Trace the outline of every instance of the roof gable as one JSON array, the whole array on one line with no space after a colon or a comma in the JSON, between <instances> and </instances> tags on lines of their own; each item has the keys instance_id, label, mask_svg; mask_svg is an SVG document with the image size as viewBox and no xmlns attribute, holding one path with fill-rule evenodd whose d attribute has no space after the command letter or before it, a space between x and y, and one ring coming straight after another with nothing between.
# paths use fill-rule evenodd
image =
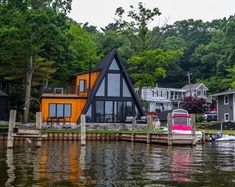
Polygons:
<instances>
[{"instance_id":1,"label":"roof gable","mask_svg":"<svg viewBox=\"0 0 235 187\"><path fill-rule=\"evenodd\" d=\"M132 85L128 75L117 53L115 49L108 54L97 64L96 68L99 69L100 69L100 74L95 83L89 98L82 112L82 114L86 114L87 110L88 112L89 107L94 99L99 88L103 81L105 76L106 76L107 72L111 66L111 69L109 70L113 70L113 68L117 69L117 66L120 70L120 73L122 73L124 79L129 89L131 95L137 107L141 114L142 116L143 114L143 112L135 93L134 89Z\"/></svg>"},{"instance_id":2,"label":"roof gable","mask_svg":"<svg viewBox=\"0 0 235 187\"><path fill-rule=\"evenodd\" d=\"M196 83L198 84L193 84L189 85L189 84L186 85L181 89L190 90L190 86L191 88L191 89L195 90L201 88L199 87L204 87L204 89L208 90L208 88L202 83Z\"/></svg>"}]
</instances>

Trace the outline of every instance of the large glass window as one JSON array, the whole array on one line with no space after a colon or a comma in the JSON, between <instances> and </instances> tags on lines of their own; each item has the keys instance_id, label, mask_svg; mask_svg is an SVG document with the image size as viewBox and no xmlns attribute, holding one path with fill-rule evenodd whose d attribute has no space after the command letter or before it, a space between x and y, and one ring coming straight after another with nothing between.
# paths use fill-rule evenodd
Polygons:
<instances>
[{"instance_id":1,"label":"large glass window","mask_svg":"<svg viewBox=\"0 0 235 187\"><path fill-rule=\"evenodd\" d=\"M79 92L85 92L86 90L86 80L79 80Z\"/></svg>"},{"instance_id":2,"label":"large glass window","mask_svg":"<svg viewBox=\"0 0 235 187\"><path fill-rule=\"evenodd\" d=\"M125 80L123 78L123 97L131 97L131 95L128 88Z\"/></svg>"},{"instance_id":3,"label":"large glass window","mask_svg":"<svg viewBox=\"0 0 235 187\"><path fill-rule=\"evenodd\" d=\"M49 104L49 117L56 117L67 118L71 117L71 104Z\"/></svg>"},{"instance_id":4,"label":"large glass window","mask_svg":"<svg viewBox=\"0 0 235 187\"><path fill-rule=\"evenodd\" d=\"M123 108L123 102L122 101L118 101L117 112L118 113L117 120L119 122L123 121L123 111L124 113Z\"/></svg>"},{"instance_id":5,"label":"large glass window","mask_svg":"<svg viewBox=\"0 0 235 187\"><path fill-rule=\"evenodd\" d=\"M104 101L96 101L96 109L95 107L96 111L95 109L96 113L96 122L103 122L104 120Z\"/></svg>"},{"instance_id":6,"label":"large glass window","mask_svg":"<svg viewBox=\"0 0 235 187\"><path fill-rule=\"evenodd\" d=\"M133 105L132 101L96 101L95 116L96 114L95 121L98 122L124 122L126 118L126 116L134 116ZM88 113L87 111L87 117L89 112Z\"/></svg>"},{"instance_id":7,"label":"large glass window","mask_svg":"<svg viewBox=\"0 0 235 187\"><path fill-rule=\"evenodd\" d=\"M96 94L96 96L104 96L105 94L105 78L104 78Z\"/></svg>"},{"instance_id":8,"label":"large glass window","mask_svg":"<svg viewBox=\"0 0 235 187\"><path fill-rule=\"evenodd\" d=\"M57 104L57 108L56 113L57 111L57 117L63 117L64 113L64 107L63 109L64 105L62 104Z\"/></svg>"},{"instance_id":9,"label":"large glass window","mask_svg":"<svg viewBox=\"0 0 235 187\"><path fill-rule=\"evenodd\" d=\"M69 104L65 104L64 107L64 117L66 118L67 117L71 117L71 105Z\"/></svg>"},{"instance_id":10,"label":"large glass window","mask_svg":"<svg viewBox=\"0 0 235 187\"><path fill-rule=\"evenodd\" d=\"M113 102L111 101L105 101L105 122L112 122L113 120Z\"/></svg>"},{"instance_id":11,"label":"large glass window","mask_svg":"<svg viewBox=\"0 0 235 187\"><path fill-rule=\"evenodd\" d=\"M108 76L108 96L120 96L120 74L113 74L109 73Z\"/></svg>"},{"instance_id":12,"label":"large glass window","mask_svg":"<svg viewBox=\"0 0 235 187\"><path fill-rule=\"evenodd\" d=\"M109 69L112 70L119 70L118 63L117 65L116 59L113 59L112 63L111 64Z\"/></svg>"},{"instance_id":13,"label":"large glass window","mask_svg":"<svg viewBox=\"0 0 235 187\"><path fill-rule=\"evenodd\" d=\"M128 116L132 116L133 115L132 108L132 102L131 101L127 101L126 103L125 101L125 115Z\"/></svg>"},{"instance_id":14,"label":"large glass window","mask_svg":"<svg viewBox=\"0 0 235 187\"><path fill-rule=\"evenodd\" d=\"M49 117L56 117L56 104L49 104Z\"/></svg>"},{"instance_id":15,"label":"large glass window","mask_svg":"<svg viewBox=\"0 0 235 187\"><path fill-rule=\"evenodd\" d=\"M117 122L118 121L118 117L117 106L117 101L114 101L114 112L113 119L114 117L114 122Z\"/></svg>"}]
</instances>

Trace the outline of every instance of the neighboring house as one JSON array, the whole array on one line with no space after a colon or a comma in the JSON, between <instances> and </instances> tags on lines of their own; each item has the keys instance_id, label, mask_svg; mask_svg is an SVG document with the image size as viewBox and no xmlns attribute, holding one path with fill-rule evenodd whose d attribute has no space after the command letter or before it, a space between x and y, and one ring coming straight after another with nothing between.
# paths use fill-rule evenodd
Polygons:
<instances>
[{"instance_id":1,"label":"neighboring house","mask_svg":"<svg viewBox=\"0 0 235 187\"><path fill-rule=\"evenodd\" d=\"M2 91L0 89L0 120L7 120L6 117L7 119L8 109L8 95Z\"/></svg>"},{"instance_id":2,"label":"neighboring house","mask_svg":"<svg viewBox=\"0 0 235 187\"><path fill-rule=\"evenodd\" d=\"M163 111L167 110L171 110L178 107L181 101L187 96L197 97L207 99L209 103L210 101L208 97L207 98L207 94L208 88L202 83L198 84L185 85L183 88L168 88L158 87L156 84L156 87L152 88L148 88L144 87L142 90L141 97L144 100L148 102L148 106L147 110L150 112L153 112L157 110Z\"/></svg>"},{"instance_id":3,"label":"neighboring house","mask_svg":"<svg viewBox=\"0 0 235 187\"><path fill-rule=\"evenodd\" d=\"M141 98L146 101L148 102L148 109L146 109L150 112L153 112L157 110L163 111L168 110L172 110L173 106L178 104L179 101L183 98L184 98L184 90L175 88L166 88L158 87L157 84L155 88L144 88L142 89Z\"/></svg>"},{"instance_id":4,"label":"neighboring house","mask_svg":"<svg viewBox=\"0 0 235 187\"><path fill-rule=\"evenodd\" d=\"M217 117L218 121L235 121L235 89L231 89L229 90L212 95L212 97L216 97L217 99Z\"/></svg>"},{"instance_id":5,"label":"neighboring house","mask_svg":"<svg viewBox=\"0 0 235 187\"><path fill-rule=\"evenodd\" d=\"M197 83L199 84L194 84L186 85L181 89L185 90L185 96L188 97L190 96L195 97L207 99L208 98L207 95L208 88L202 83Z\"/></svg>"},{"instance_id":6,"label":"neighboring house","mask_svg":"<svg viewBox=\"0 0 235 187\"><path fill-rule=\"evenodd\" d=\"M97 65L95 69L91 71L77 74L71 80L69 87L69 93L65 94L57 89L57 91L53 93L44 93L41 97L41 109L43 117L43 121L46 123L50 122L54 120L68 121L72 123L76 123L79 121L81 114L85 114L87 121L97 123L125 123L127 116L133 116L135 115L139 117L143 115L143 113L136 96L135 92L122 63L115 50L113 50L99 63Z\"/></svg>"}]
</instances>

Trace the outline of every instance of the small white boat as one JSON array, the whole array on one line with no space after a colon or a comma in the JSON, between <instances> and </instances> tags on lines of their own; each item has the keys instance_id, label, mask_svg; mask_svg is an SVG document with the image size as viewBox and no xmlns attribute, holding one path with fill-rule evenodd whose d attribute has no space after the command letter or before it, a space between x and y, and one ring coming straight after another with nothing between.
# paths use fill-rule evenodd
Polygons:
<instances>
[{"instance_id":1,"label":"small white boat","mask_svg":"<svg viewBox=\"0 0 235 187\"><path fill-rule=\"evenodd\" d=\"M181 109L174 109L171 116L171 122L172 124L171 129L173 134L193 134L193 130L192 117L193 116L189 115L188 111ZM195 131L196 141L197 142L201 141L202 139L202 132L200 131ZM168 131L168 128L163 129L166 131Z\"/></svg>"},{"instance_id":2,"label":"small white boat","mask_svg":"<svg viewBox=\"0 0 235 187\"><path fill-rule=\"evenodd\" d=\"M235 141L235 136L233 135L222 135L222 137L215 140L216 141Z\"/></svg>"}]
</instances>

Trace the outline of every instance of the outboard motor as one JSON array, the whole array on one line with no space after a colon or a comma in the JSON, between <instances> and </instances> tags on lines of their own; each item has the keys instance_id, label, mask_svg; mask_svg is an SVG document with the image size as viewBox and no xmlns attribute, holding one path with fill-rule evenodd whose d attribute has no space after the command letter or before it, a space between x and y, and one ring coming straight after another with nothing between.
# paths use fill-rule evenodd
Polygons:
<instances>
[{"instance_id":1,"label":"outboard motor","mask_svg":"<svg viewBox=\"0 0 235 187\"><path fill-rule=\"evenodd\" d=\"M223 136L222 132L218 131L220 132L218 132L214 135L212 135L211 139L212 141L216 141L217 139L222 137Z\"/></svg>"}]
</instances>

